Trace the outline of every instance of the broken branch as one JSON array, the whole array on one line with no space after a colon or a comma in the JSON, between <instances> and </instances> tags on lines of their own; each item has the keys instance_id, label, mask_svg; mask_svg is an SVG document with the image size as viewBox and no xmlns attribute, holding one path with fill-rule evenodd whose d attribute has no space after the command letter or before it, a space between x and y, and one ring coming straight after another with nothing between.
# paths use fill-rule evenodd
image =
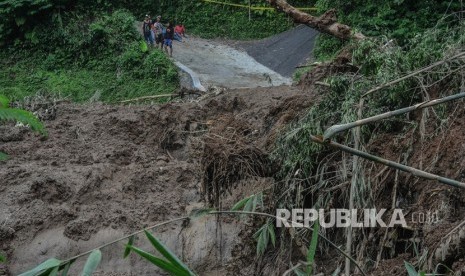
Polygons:
<instances>
[{"instance_id":1,"label":"broken branch","mask_svg":"<svg viewBox=\"0 0 465 276\"><path fill-rule=\"evenodd\" d=\"M332 9L326 12L322 15L318 17L313 16L299 10L289 4L284 0L266 0L279 11L282 11L292 17L296 23L301 23L306 25L316 30L336 37L343 40L347 40L351 38L358 40L364 39L365 37L362 33L353 33L352 29L348 26L337 22L336 11Z\"/></svg>"}]
</instances>

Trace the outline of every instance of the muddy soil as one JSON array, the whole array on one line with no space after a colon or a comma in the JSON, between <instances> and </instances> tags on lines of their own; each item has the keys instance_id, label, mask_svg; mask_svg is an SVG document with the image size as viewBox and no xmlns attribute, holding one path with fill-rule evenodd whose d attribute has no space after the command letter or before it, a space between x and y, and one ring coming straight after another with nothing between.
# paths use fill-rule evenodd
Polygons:
<instances>
[{"instance_id":1,"label":"muddy soil","mask_svg":"<svg viewBox=\"0 0 465 276\"><path fill-rule=\"evenodd\" d=\"M64 259L90 249L147 226L189 214L191 210L211 205L205 202L202 165L211 151L228 149L214 147L235 136L241 142L230 141L226 143L236 147L253 148L266 155L275 133L312 103L314 97L294 87L273 87L250 90L232 90L216 96L206 96L197 102L171 103L159 106L137 106L79 105L64 103L58 105L55 119L44 121L50 136L46 139L40 138L23 127L2 126L0 130L0 150L8 153L12 158L0 165L0 253L6 253L9 263L2 268L3 273L14 275L24 271L51 257ZM191 222L188 226L177 223L153 231L201 275L250 275L259 273L253 261L255 249L252 242L242 244L240 236L250 238L246 225L231 217L217 218L211 217ZM118 244L103 251L104 258L98 275L156 275L156 270L135 256L127 260L122 260L123 244ZM229 195L223 195L223 208L229 208L238 200L274 183L268 176L250 176L235 180L236 189ZM83 260L75 265L74 276L82 266ZM148 249L141 236L137 245Z\"/></svg>"}]
</instances>

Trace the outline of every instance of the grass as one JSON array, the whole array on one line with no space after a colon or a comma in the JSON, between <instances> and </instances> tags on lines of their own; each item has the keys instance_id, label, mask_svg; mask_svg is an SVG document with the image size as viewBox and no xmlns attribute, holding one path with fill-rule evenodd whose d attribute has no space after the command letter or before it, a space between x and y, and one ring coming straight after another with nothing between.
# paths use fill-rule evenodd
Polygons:
<instances>
[{"instance_id":1,"label":"grass","mask_svg":"<svg viewBox=\"0 0 465 276\"><path fill-rule=\"evenodd\" d=\"M97 100L110 103L142 96L173 93L178 87L178 82L173 81L170 83L163 79L153 77L149 75L145 78L141 78L128 74L118 74L114 69L106 71L95 69L80 68L49 70L43 69L39 66L35 66L29 63L22 63L12 67L4 66L0 69L0 93L15 101L34 95L40 92L52 95L53 97L70 99L75 102L85 102L95 95L99 95ZM140 68L134 70L144 70L146 69Z\"/></svg>"}]
</instances>

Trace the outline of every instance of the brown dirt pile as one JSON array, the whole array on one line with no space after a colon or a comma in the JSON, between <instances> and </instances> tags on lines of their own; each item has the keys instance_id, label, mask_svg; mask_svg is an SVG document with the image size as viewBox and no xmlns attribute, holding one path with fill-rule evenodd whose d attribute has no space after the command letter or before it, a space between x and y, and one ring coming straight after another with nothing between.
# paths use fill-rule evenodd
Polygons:
<instances>
[{"instance_id":1,"label":"brown dirt pile","mask_svg":"<svg viewBox=\"0 0 465 276\"><path fill-rule=\"evenodd\" d=\"M229 207L254 189L238 189L233 196L224 197L223 192L249 180L264 186L270 174L267 170L270 137L312 103L312 96L290 87L275 87L250 90L233 90L220 95L207 97L197 102L183 103L170 103L158 106L138 106L78 105L63 102L56 105L55 117L45 122L50 137L43 140L22 127L4 126L0 127L0 150L8 153L12 158L0 166L0 252L8 253L8 267L3 267L4 273L17 274L50 257L65 258L108 241L109 237L115 237L160 222L185 215L194 208L202 207L205 194L216 204L222 196ZM236 271L240 262L236 266L226 254L219 264L212 263L207 266L192 264L203 274L213 271L223 262L230 262L229 271ZM106 272L123 272L114 263L102 264ZM137 268L142 262L132 267L131 273L151 274L147 267ZM207 234L189 229L192 240ZM192 252L192 262L200 258ZM198 251L198 248L183 249L187 250ZM85 244L84 249L76 244Z\"/></svg>"}]
</instances>

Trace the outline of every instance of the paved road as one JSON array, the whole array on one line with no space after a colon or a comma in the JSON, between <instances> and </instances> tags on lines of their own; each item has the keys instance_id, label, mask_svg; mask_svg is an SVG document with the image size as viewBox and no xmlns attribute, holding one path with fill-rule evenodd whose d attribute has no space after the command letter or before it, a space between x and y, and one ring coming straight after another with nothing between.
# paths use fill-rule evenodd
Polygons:
<instances>
[{"instance_id":1,"label":"paved road","mask_svg":"<svg viewBox=\"0 0 465 276\"><path fill-rule=\"evenodd\" d=\"M206 88L212 86L216 86L228 88L248 88L287 85L291 84L292 80L288 77L284 77L256 61L256 60L248 55L245 51L236 49L221 42L208 40L197 38L190 38L181 43L176 41L173 46L173 57L175 61L180 63L192 70L198 77L202 85Z\"/></svg>"},{"instance_id":2,"label":"paved road","mask_svg":"<svg viewBox=\"0 0 465 276\"><path fill-rule=\"evenodd\" d=\"M251 56L259 62L283 76L291 77L295 70L295 67L304 63L307 59L311 58L311 54L313 50L316 37L318 32L304 25L300 25L295 28L277 35L262 40L249 42L244 42L237 44L241 47Z\"/></svg>"},{"instance_id":3,"label":"paved road","mask_svg":"<svg viewBox=\"0 0 465 276\"><path fill-rule=\"evenodd\" d=\"M295 28L277 35L261 40L224 42L208 40L193 37L185 40L181 43L176 41L173 46L174 48L173 57L175 61L189 68L204 87L217 86L229 88L246 88L288 85L292 83L292 76L297 66L304 63L311 57L316 36L318 32L304 25L301 25Z\"/></svg>"}]
</instances>

